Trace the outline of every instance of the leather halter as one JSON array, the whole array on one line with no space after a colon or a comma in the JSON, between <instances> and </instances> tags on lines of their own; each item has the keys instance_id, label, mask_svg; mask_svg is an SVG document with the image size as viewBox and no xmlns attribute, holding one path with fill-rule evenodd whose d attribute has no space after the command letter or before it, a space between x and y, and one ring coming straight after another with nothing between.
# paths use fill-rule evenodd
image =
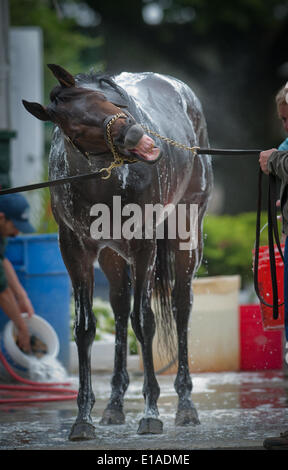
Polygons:
<instances>
[{"instance_id":1,"label":"leather halter","mask_svg":"<svg viewBox=\"0 0 288 470\"><path fill-rule=\"evenodd\" d=\"M79 144L77 144L68 136L63 132L63 135L66 141L70 143L74 148L89 160L90 155L91 156L96 156L103 155L107 152L102 152L96 153L98 152L92 152L84 151L84 150L80 148ZM127 118L127 116L121 113L118 113L120 114L108 116L104 121L104 126L105 132L104 137L107 144L108 144L107 135L107 127L109 123L113 120L113 121L121 117L123 118Z\"/></svg>"},{"instance_id":2,"label":"leather halter","mask_svg":"<svg viewBox=\"0 0 288 470\"><path fill-rule=\"evenodd\" d=\"M138 159L134 159L131 157L127 157L120 155L115 148L111 134L111 126L117 119L122 118L129 119L133 120L132 116L122 113L117 114L108 116L104 121L105 135L104 133L105 140L114 158L113 162L111 163L109 167L100 169L100 172L106 171L108 175L102 178L107 179L110 177L112 169L119 166L122 166L125 162L130 163L134 163L138 161ZM102 152L100 153L84 151L68 136L64 133L64 138L79 152L87 159L89 160L90 156L96 156L103 155L107 152Z\"/></svg>"}]
</instances>

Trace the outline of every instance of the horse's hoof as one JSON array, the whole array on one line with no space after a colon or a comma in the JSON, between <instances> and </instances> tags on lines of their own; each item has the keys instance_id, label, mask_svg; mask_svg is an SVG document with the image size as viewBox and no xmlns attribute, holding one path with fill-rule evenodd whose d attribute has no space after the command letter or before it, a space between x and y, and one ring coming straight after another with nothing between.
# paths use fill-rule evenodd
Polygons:
<instances>
[{"instance_id":1,"label":"horse's hoof","mask_svg":"<svg viewBox=\"0 0 288 470\"><path fill-rule=\"evenodd\" d=\"M189 408L191 409L187 409L179 410L176 415L175 421L175 425L177 426L198 425L200 424L200 419L199 421L197 410L194 408Z\"/></svg>"},{"instance_id":2,"label":"horse's hoof","mask_svg":"<svg viewBox=\"0 0 288 470\"><path fill-rule=\"evenodd\" d=\"M107 408L104 412L102 418L100 422L101 425L121 425L125 423L125 417L124 413L120 410L113 409L109 409Z\"/></svg>"},{"instance_id":3,"label":"horse's hoof","mask_svg":"<svg viewBox=\"0 0 288 470\"><path fill-rule=\"evenodd\" d=\"M85 422L76 422L72 427L69 437L69 440L73 441L88 440L92 440L96 438L96 435L95 428L92 424Z\"/></svg>"},{"instance_id":4,"label":"horse's hoof","mask_svg":"<svg viewBox=\"0 0 288 470\"><path fill-rule=\"evenodd\" d=\"M159 419L153 418L143 418L140 420L139 427L137 433L140 434L161 434L163 431L163 423Z\"/></svg>"}]
</instances>

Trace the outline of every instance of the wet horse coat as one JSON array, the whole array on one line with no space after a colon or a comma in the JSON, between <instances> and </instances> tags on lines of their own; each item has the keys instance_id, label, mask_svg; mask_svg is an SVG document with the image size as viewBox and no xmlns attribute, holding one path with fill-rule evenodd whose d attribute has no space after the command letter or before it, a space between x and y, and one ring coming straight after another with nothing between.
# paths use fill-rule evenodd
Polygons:
<instances>
[{"instance_id":1,"label":"wet horse coat","mask_svg":"<svg viewBox=\"0 0 288 470\"><path fill-rule=\"evenodd\" d=\"M73 285L76 310L75 333L79 358L79 373L78 416L69 436L71 440L96 438L90 412L95 401L91 385L90 350L95 336L96 322L92 309L94 278L93 264L97 258L110 284L110 299L115 318L116 333L115 342L115 358L111 396L102 418L102 424L120 424L124 422L123 401L129 380L126 368L127 342L127 326L129 318L142 349L144 372L143 394L145 401L144 414L137 433L162 433L162 423L158 416L157 402L160 392L153 365L152 342L156 326L155 317L159 317L167 337L175 319L178 343L178 371L174 386L179 396L176 425L199 424L197 412L191 399L192 383L188 368L187 331L193 296L190 283L202 259L202 223L212 186L212 174L210 157L193 155L190 151L173 147L156 139L155 144L162 149L162 158L151 164L145 155L135 163L128 163L112 170L110 178L71 183L51 188L52 209L58 225L61 252ZM170 77L152 73L122 73L114 78L90 74L73 77L59 66L50 66L60 85L51 92L51 104L46 108L35 103L24 102L25 107L39 119L50 120L56 124L49 159L49 178L54 179L98 170L109 165L113 157L105 139L105 123L108 117L119 112L129 113L127 119L118 119L112 127L113 140L118 151L130 158L132 153L123 142L133 126L140 123L164 136L172 138L186 145L208 146L206 126L200 103L189 87L180 81ZM190 224L189 204L198 204L198 247L184 250L179 249L179 239L157 238L155 229L150 240L145 237L126 239L120 231L117 236L106 236L98 240L91 237L91 225L95 219L92 208L98 202L109 208L111 219L120 214L113 214L113 201L115 196L121 197L121 209L128 204L136 204L144 211L147 205L187 204L187 228ZM151 301L153 292L159 299L157 311L152 312ZM83 156L83 150L93 153L89 159ZM132 290L135 297L131 313L131 300Z\"/></svg>"}]
</instances>

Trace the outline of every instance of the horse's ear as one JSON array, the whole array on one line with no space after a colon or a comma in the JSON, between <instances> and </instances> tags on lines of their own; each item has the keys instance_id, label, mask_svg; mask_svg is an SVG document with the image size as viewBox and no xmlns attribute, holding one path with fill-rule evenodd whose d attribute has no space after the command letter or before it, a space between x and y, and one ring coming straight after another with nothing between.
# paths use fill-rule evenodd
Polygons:
<instances>
[{"instance_id":1,"label":"horse's ear","mask_svg":"<svg viewBox=\"0 0 288 470\"><path fill-rule=\"evenodd\" d=\"M40 104L32 102L27 102L29 101L22 100L22 102L27 111L33 115L37 118L43 121L47 121L51 120L51 119L45 108Z\"/></svg>"},{"instance_id":2,"label":"horse's ear","mask_svg":"<svg viewBox=\"0 0 288 470\"><path fill-rule=\"evenodd\" d=\"M55 64L47 64L47 65L50 69L54 75L63 87L75 87L75 80L73 76L68 72L60 66Z\"/></svg>"}]
</instances>

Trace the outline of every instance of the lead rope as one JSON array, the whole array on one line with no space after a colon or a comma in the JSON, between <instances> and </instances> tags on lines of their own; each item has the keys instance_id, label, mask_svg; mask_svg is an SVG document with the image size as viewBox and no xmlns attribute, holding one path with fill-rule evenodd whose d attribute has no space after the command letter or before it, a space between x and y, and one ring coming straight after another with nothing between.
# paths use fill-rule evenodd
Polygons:
<instances>
[{"instance_id":1,"label":"lead rope","mask_svg":"<svg viewBox=\"0 0 288 470\"><path fill-rule=\"evenodd\" d=\"M191 147L184 144L178 142L170 138L166 137L165 137L154 131L153 131L147 127L145 125L141 124L142 127L145 131L167 143L174 146L185 150L192 151L193 155L196 156L197 154L197 150L201 148L200 147L194 146Z\"/></svg>"},{"instance_id":2,"label":"lead rope","mask_svg":"<svg viewBox=\"0 0 288 470\"><path fill-rule=\"evenodd\" d=\"M103 176L102 179L109 179L111 175L111 172L113 168L122 166L126 160L130 162L130 163L137 162L137 159L132 160L130 159L126 159L118 154L113 142L111 134L111 126L118 118L122 117L126 117L123 113L118 113L110 120L106 127L107 140L114 158L114 160L109 167L100 169L100 172L106 172L108 176ZM184 144L178 142L171 138L165 137L158 133L141 124L142 127L145 132L149 133L154 136L171 145L185 150L191 151L195 157L197 155L197 151L201 147L193 146L188 146Z\"/></svg>"},{"instance_id":3,"label":"lead rope","mask_svg":"<svg viewBox=\"0 0 288 470\"><path fill-rule=\"evenodd\" d=\"M102 177L102 179L109 179L111 175L111 172L113 168L122 166L125 162L125 161L129 161L130 163L137 162L137 159L132 160L130 159L125 159L125 157L120 156L115 148L111 134L111 126L118 118L122 117L126 117L123 113L118 113L110 120L106 127L107 140L114 158L114 160L109 167L100 169L100 173L106 171L107 175ZM171 145L185 150L191 151L195 157L197 155L197 151L201 147L193 146L188 146L184 144L178 142L171 138L165 137L158 133L141 124L142 127L145 132L149 133L154 136Z\"/></svg>"},{"instance_id":4,"label":"lead rope","mask_svg":"<svg viewBox=\"0 0 288 470\"><path fill-rule=\"evenodd\" d=\"M277 278L274 245L274 236L278 251L284 263L284 258L281 247L279 236L276 211L276 178L273 174L269 174L268 203L268 240L269 248L270 270L272 286L273 300L273 304L267 303L263 298L259 290L258 277L259 258L260 238L261 214L262 186L262 170L259 168L258 183L258 201L257 208L256 231L255 253L254 264L254 286L256 294L261 303L273 309L273 318L278 319L278 311L279 307L283 306L284 302L278 305L278 293Z\"/></svg>"}]
</instances>

